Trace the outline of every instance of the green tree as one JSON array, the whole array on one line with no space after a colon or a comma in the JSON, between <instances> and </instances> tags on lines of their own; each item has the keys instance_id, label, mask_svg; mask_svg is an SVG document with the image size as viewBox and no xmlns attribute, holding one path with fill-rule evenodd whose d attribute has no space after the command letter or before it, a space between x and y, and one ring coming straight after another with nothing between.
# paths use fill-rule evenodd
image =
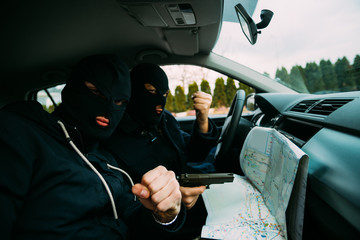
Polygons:
<instances>
[{"instance_id":1,"label":"green tree","mask_svg":"<svg viewBox=\"0 0 360 240\"><path fill-rule=\"evenodd\" d=\"M354 62L352 67L353 73L354 81L356 85L356 90L360 90L360 56L358 55L356 55L354 59Z\"/></svg>"},{"instance_id":2,"label":"green tree","mask_svg":"<svg viewBox=\"0 0 360 240\"><path fill-rule=\"evenodd\" d=\"M175 112L175 101L174 97L169 90L169 93L167 97L166 106L165 104L165 109L171 112Z\"/></svg>"},{"instance_id":3,"label":"green tree","mask_svg":"<svg viewBox=\"0 0 360 240\"><path fill-rule=\"evenodd\" d=\"M200 86L200 90L203 92L207 93L211 95L211 89L208 81L204 79L202 79Z\"/></svg>"},{"instance_id":4,"label":"green tree","mask_svg":"<svg viewBox=\"0 0 360 240\"><path fill-rule=\"evenodd\" d=\"M347 91L354 90L356 89L355 85L356 85L353 75L352 69L350 64L347 58L343 57L342 59L338 59L335 64L335 73L336 73L339 86L339 91Z\"/></svg>"},{"instance_id":5,"label":"green tree","mask_svg":"<svg viewBox=\"0 0 360 240\"><path fill-rule=\"evenodd\" d=\"M182 112L186 110L186 98L183 87L179 85L175 89L175 112Z\"/></svg>"},{"instance_id":6,"label":"green tree","mask_svg":"<svg viewBox=\"0 0 360 240\"><path fill-rule=\"evenodd\" d=\"M335 72L337 77L337 79L339 91L342 91L342 88L345 82L346 74L346 64L342 59L338 58L334 65Z\"/></svg>"},{"instance_id":7,"label":"green tree","mask_svg":"<svg viewBox=\"0 0 360 240\"><path fill-rule=\"evenodd\" d=\"M228 77L226 83L225 89L226 97L226 106L228 107L230 106L232 102L234 97L237 90L235 84L234 79Z\"/></svg>"},{"instance_id":8,"label":"green tree","mask_svg":"<svg viewBox=\"0 0 360 240\"><path fill-rule=\"evenodd\" d=\"M245 91L245 94L246 96L250 94L250 93L254 93L255 91L253 88L244 83L240 82L239 82L237 90L240 90L241 89Z\"/></svg>"},{"instance_id":9,"label":"green tree","mask_svg":"<svg viewBox=\"0 0 360 240\"><path fill-rule=\"evenodd\" d=\"M290 87L295 90L301 92L308 92L308 90L305 84L304 78L305 80L304 72L304 70L301 66L297 65L291 68L289 76L290 76Z\"/></svg>"},{"instance_id":10,"label":"green tree","mask_svg":"<svg viewBox=\"0 0 360 240\"><path fill-rule=\"evenodd\" d=\"M281 82L283 82L286 86L290 85L290 77L286 68L284 67L280 68L282 69L277 69L276 71L275 78L279 78Z\"/></svg>"},{"instance_id":11,"label":"green tree","mask_svg":"<svg viewBox=\"0 0 360 240\"><path fill-rule=\"evenodd\" d=\"M270 78L270 74L268 72L264 72L263 75Z\"/></svg>"},{"instance_id":12,"label":"green tree","mask_svg":"<svg viewBox=\"0 0 360 240\"><path fill-rule=\"evenodd\" d=\"M346 57L343 57L343 60L346 64L346 73L345 82L344 91L351 91L356 90L356 83L354 77L352 66Z\"/></svg>"},{"instance_id":13,"label":"green tree","mask_svg":"<svg viewBox=\"0 0 360 240\"><path fill-rule=\"evenodd\" d=\"M305 69L304 68L305 78L305 82L308 89L311 93L319 91L323 91L325 87L322 79L322 75L319 66L314 62L309 62L311 63L307 63Z\"/></svg>"},{"instance_id":14,"label":"green tree","mask_svg":"<svg viewBox=\"0 0 360 240\"><path fill-rule=\"evenodd\" d=\"M195 92L199 91L199 90L198 86L196 82L191 83L193 84L189 84L188 91L187 99L187 103L188 109L194 109L193 106L193 102L194 104L192 97L192 96Z\"/></svg>"},{"instance_id":15,"label":"green tree","mask_svg":"<svg viewBox=\"0 0 360 240\"><path fill-rule=\"evenodd\" d=\"M324 84L324 90L336 90L338 89L338 85L335 71L333 66L330 60L321 60L320 63L320 69L321 71Z\"/></svg>"},{"instance_id":16,"label":"green tree","mask_svg":"<svg viewBox=\"0 0 360 240\"><path fill-rule=\"evenodd\" d=\"M220 108L218 107L224 106L226 105L226 101L225 88L224 79L222 78L217 78L215 82L215 86L213 99L212 106L213 107Z\"/></svg>"},{"instance_id":17,"label":"green tree","mask_svg":"<svg viewBox=\"0 0 360 240\"><path fill-rule=\"evenodd\" d=\"M55 110L55 109L54 105L50 105L48 108L46 105L42 105L43 109L48 112L51 113Z\"/></svg>"}]
</instances>

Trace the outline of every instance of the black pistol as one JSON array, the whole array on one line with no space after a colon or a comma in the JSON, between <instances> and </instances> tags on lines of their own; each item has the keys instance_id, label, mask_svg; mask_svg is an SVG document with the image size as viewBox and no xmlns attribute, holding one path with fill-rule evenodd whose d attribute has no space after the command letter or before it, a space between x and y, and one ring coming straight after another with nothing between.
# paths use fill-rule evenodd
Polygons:
<instances>
[{"instance_id":1,"label":"black pistol","mask_svg":"<svg viewBox=\"0 0 360 240\"><path fill-rule=\"evenodd\" d=\"M208 188L210 184L219 184L227 182L233 182L234 177L233 173L219 173L199 174L190 174L186 173L176 177L179 182L180 186L189 187L205 186Z\"/></svg>"}]
</instances>

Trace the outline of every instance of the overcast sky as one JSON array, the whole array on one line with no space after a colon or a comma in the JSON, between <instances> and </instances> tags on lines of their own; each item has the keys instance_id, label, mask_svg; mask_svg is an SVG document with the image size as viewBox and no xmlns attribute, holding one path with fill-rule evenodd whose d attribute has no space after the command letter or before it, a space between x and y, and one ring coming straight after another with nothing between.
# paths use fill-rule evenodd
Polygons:
<instances>
[{"instance_id":1,"label":"overcast sky","mask_svg":"<svg viewBox=\"0 0 360 240\"><path fill-rule=\"evenodd\" d=\"M222 33L218 41L215 51L225 55L245 65L255 69L261 73L265 72L269 73L271 77L274 77L276 69L285 66L289 72L291 67L297 64L302 66L311 61L319 63L320 59L330 59L333 63L340 57L346 56L351 64L356 54L360 54L360 0L302 0L298 1L288 0L259 0L253 16L255 23L259 23L261 9L269 9L273 11L274 15L272 20L268 27L262 30L262 33L258 35L257 44L251 45L242 33L238 23L225 23L222 28Z\"/></svg>"},{"instance_id":2,"label":"overcast sky","mask_svg":"<svg viewBox=\"0 0 360 240\"><path fill-rule=\"evenodd\" d=\"M213 51L232 59L261 73L267 72L273 79L277 68L285 67L289 71L294 64L304 66L309 62L314 62L318 64L321 59L330 60L334 64L338 58L346 56L351 64L356 54L360 54L360 0L264 0L259 0L252 17L256 24L260 21L260 14L262 9L269 9L275 13L268 27L259 34L255 45L251 45L243 34L238 22L227 22L222 25L222 32ZM225 76L211 71L207 73L202 69L190 68L184 72L184 68L177 69L169 67L166 71L170 80L170 89L173 91L177 85L183 85L181 77L187 79L188 83L196 82L200 83L203 74L209 82L213 91L216 78L223 77L226 81ZM254 0L224 0L230 4L228 11L234 14L233 19L237 20L233 6L240 2L246 3ZM187 92L187 83L185 83L185 92Z\"/></svg>"}]
</instances>

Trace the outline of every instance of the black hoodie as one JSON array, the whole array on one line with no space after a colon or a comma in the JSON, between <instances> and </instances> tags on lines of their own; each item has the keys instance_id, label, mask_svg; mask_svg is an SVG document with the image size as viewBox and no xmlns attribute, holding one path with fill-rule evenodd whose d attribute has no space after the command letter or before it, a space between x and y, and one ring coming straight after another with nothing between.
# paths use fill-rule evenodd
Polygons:
<instances>
[{"instance_id":1,"label":"black hoodie","mask_svg":"<svg viewBox=\"0 0 360 240\"><path fill-rule=\"evenodd\" d=\"M142 63L133 68L131 72L131 99L124 115L119 125L111 137L102 143L103 147L116 156L118 162L121 167L126 170L135 181L140 181L143 174L155 167L159 165L163 165L168 169L174 171L177 175L184 173L201 172L197 169L187 166L188 162L200 162L204 160L211 149L215 146L220 132L213 121L209 119L209 133L201 133L196 120L191 134L182 131L178 122L168 111L162 111L160 114L155 111L155 106L160 105L164 110L166 102L166 97L168 89L168 80L164 71L157 65L146 63ZM187 212L188 216L183 228L179 232L177 239L192 239L200 235L201 229L205 222L207 213L201 198L199 199L193 208ZM147 82L156 88L156 91L151 93L144 86Z\"/></svg>"},{"instance_id":2,"label":"black hoodie","mask_svg":"<svg viewBox=\"0 0 360 240\"><path fill-rule=\"evenodd\" d=\"M0 163L0 226L2 239L127 239L130 227L130 232L144 236L152 236L156 237L165 235L169 232L153 221L152 213L142 206L138 201L134 201L134 197L131 192L129 180L116 170L109 169L108 164L117 166L116 162L110 155L95 148L85 155L102 175L111 189L120 219L115 220L108 195L98 177L83 161L67 142L56 117L42 110L42 106L36 102L20 102L8 106L0 112L0 151L2 155Z\"/></svg>"},{"instance_id":3,"label":"black hoodie","mask_svg":"<svg viewBox=\"0 0 360 240\"><path fill-rule=\"evenodd\" d=\"M181 211L176 222L170 226L164 227L154 221L151 211L142 206L132 195L130 180L117 169L118 165L110 154L97 148L96 140L101 139L110 134L120 120L122 107L112 106L117 101L116 96L127 99L126 90L122 93L119 84L123 80L126 87L126 78L114 75L102 77L101 73L96 78L97 70L88 66L87 71L93 76L84 79L80 76L76 79L70 79L70 85L66 88L64 105L54 114L50 114L44 111L38 102L16 102L4 107L0 112L0 225L1 239L107 239L128 239L129 236L141 239L149 236L170 239L172 233L182 225L185 212ZM82 85L86 79L92 82L101 92L101 96L94 96ZM96 124L96 117L99 113L110 119L108 126L104 128ZM80 151L70 145L74 142L69 139L73 139L75 144ZM59 119L63 123L66 130L62 128ZM66 132L70 133L69 137L64 136ZM104 188L107 184L110 193ZM111 196L115 201L111 205ZM101 182L101 175L106 183ZM87 144L86 148L82 147L83 143ZM108 86L116 86L115 90ZM80 106L79 113L75 110ZM90 63L86 61L79 64ZM103 111L103 106L108 108Z\"/></svg>"}]
</instances>

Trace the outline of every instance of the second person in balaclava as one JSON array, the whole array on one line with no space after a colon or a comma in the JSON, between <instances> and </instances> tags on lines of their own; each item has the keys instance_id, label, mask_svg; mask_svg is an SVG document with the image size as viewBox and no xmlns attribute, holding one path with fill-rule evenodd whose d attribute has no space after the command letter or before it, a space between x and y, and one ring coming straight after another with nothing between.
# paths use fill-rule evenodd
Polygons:
<instances>
[{"instance_id":1,"label":"second person in balaclava","mask_svg":"<svg viewBox=\"0 0 360 240\"><path fill-rule=\"evenodd\" d=\"M177 175L184 173L199 172L199 170L189 167L186 163L203 161L209 152L216 144L219 132L214 122L208 118L208 113L212 99L211 95L203 92L196 92L193 97L195 110L197 114L191 135L182 131L179 124L170 112L165 110L166 102L169 91L168 79L162 68L157 65L149 63L141 63L133 68L130 73L131 81L131 96L124 117L112 136L102 145L115 155L120 166L128 172L135 181L139 181L143 173L159 165L163 165L168 169L173 170ZM181 187L182 195L182 201L189 210L187 219L178 239L192 239L200 235L202 226L205 222L207 214L203 201L200 195L205 189L205 185L200 187L188 188Z\"/></svg>"},{"instance_id":2,"label":"second person in balaclava","mask_svg":"<svg viewBox=\"0 0 360 240\"><path fill-rule=\"evenodd\" d=\"M160 122L164 112L167 96L169 92L168 79L164 71L159 67L155 65L143 63L134 67L130 73L131 79L132 92L131 90L132 97L127 109L128 113L145 128L151 129L152 128L156 128Z\"/></svg>"}]
</instances>

